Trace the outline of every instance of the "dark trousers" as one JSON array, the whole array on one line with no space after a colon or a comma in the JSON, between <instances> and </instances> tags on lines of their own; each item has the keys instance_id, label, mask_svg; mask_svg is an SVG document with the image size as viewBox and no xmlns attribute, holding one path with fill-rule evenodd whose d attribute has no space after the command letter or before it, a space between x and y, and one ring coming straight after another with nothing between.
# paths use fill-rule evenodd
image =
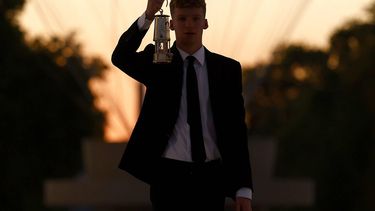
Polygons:
<instances>
[{"instance_id":1,"label":"dark trousers","mask_svg":"<svg viewBox=\"0 0 375 211\"><path fill-rule=\"evenodd\" d=\"M225 197L223 188L221 161L213 161L202 164L196 164L163 158L160 162L160 170L156 179L150 188L150 197L154 211L193 211L197 210L220 211L224 211Z\"/></svg>"}]
</instances>

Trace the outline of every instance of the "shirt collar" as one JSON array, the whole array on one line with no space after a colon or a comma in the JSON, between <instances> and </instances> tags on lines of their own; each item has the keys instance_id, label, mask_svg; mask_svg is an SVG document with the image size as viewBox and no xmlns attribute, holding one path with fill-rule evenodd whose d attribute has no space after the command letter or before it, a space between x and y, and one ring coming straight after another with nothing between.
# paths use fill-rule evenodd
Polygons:
<instances>
[{"instance_id":1,"label":"shirt collar","mask_svg":"<svg viewBox=\"0 0 375 211\"><path fill-rule=\"evenodd\" d=\"M192 56L194 56L197 61L198 61L200 65L203 65L205 60L205 50L203 45L201 48L196 51L196 52L191 55ZM179 48L177 48L184 62L187 56L188 57L190 55L181 49Z\"/></svg>"}]
</instances>

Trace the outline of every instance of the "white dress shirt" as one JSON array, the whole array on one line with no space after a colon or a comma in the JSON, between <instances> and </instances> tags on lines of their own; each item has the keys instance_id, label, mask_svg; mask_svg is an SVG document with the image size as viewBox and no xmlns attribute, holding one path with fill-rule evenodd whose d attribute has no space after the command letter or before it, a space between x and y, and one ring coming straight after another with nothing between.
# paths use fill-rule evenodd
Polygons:
<instances>
[{"instance_id":1,"label":"white dress shirt","mask_svg":"<svg viewBox=\"0 0 375 211\"><path fill-rule=\"evenodd\" d=\"M191 56L195 57L194 67L196 72L198 85L199 94L203 136L206 153L206 161L215 160L221 158L219 150L216 143L216 134L213 119L209 94L208 76L204 48L203 46ZM184 63L183 68L183 83L179 114L172 134L169 140L166 148L163 154L163 157L183 161L192 162L191 151L189 126L187 122L187 111L186 88L186 75L188 63L186 57L190 55L177 47ZM148 30L152 22L146 18L145 12L138 19L137 24L140 30ZM236 193L236 197L242 197L252 199L252 190L249 188L240 188Z\"/></svg>"},{"instance_id":2,"label":"white dress shirt","mask_svg":"<svg viewBox=\"0 0 375 211\"><path fill-rule=\"evenodd\" d=\"M206 154L206 161L220 159L220 154L216 142L216 135L209 96L209 88L207 70L205 62L205 51L203 46L191 56L195 57L194 67L196 72L201 114L202 130ZM191 150L190 133L189 125L187 122L187 105L186 82L186 77L188 62L186 58L189 54L180 49L178 49L184 62L183 69L183 82L182 91L179 114L175 126L174 130L170 138L163 156L167 158L184 161L192 162Z\"/></svg>"}]
</instances>

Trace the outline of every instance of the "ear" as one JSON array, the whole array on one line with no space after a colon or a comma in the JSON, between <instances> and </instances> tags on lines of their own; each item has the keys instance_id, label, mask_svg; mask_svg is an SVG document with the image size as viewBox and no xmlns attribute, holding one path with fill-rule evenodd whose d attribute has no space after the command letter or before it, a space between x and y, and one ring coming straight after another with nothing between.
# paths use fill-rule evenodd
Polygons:
<instances>
[{"instance_id":1,"label":"ear","mask_svg":"<svg viewBox=\"0 0 375 211\"><path fill-rule=\"evenodd\" d=\"M171 19L170 22L169 28L172 30L176 29L174 28L173 19Z\"/></svg>"},{"instance_id":2,"label":"ear","mask_svg":"<svg viewBox=\"0 0 375 211\"><path fill-rule=\"evenodd\" d=\"M208 20L206 18L205 20L203 29L207 29L209 25L208 24Z\"/></svg>"}]
</instances>

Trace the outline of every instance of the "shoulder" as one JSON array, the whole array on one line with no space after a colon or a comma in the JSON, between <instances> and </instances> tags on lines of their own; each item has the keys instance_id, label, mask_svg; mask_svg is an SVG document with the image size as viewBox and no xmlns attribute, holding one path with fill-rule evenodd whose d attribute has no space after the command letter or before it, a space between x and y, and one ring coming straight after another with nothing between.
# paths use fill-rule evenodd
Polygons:
<instances>
[{"instance_id":1,"label":"shoulder","mask_svg":"<svg viewBox=\"0 0 375 211\"><path fill-rule=\"evenodd\" d=\"M222 65L226 65L237 66L241 67L240 62L232 58L216 53L210 51L206 49L206 53L207 59L212 61L218 64Z\"/></svg>"},{"instance_id":2,"label":"shoulder","mask_svg":"<svg viewBox=\"0 0 375 211\"><path fill-rule=\"evenodd\" d=\"M242 68L240 62L232 58L216 53L211 52L207 50L206 57L207 64L208 68L211 68L215 69L215 72L220 73L225 79L234 78L241 79L242 75Z\"/></svg>"}]
</instances>

